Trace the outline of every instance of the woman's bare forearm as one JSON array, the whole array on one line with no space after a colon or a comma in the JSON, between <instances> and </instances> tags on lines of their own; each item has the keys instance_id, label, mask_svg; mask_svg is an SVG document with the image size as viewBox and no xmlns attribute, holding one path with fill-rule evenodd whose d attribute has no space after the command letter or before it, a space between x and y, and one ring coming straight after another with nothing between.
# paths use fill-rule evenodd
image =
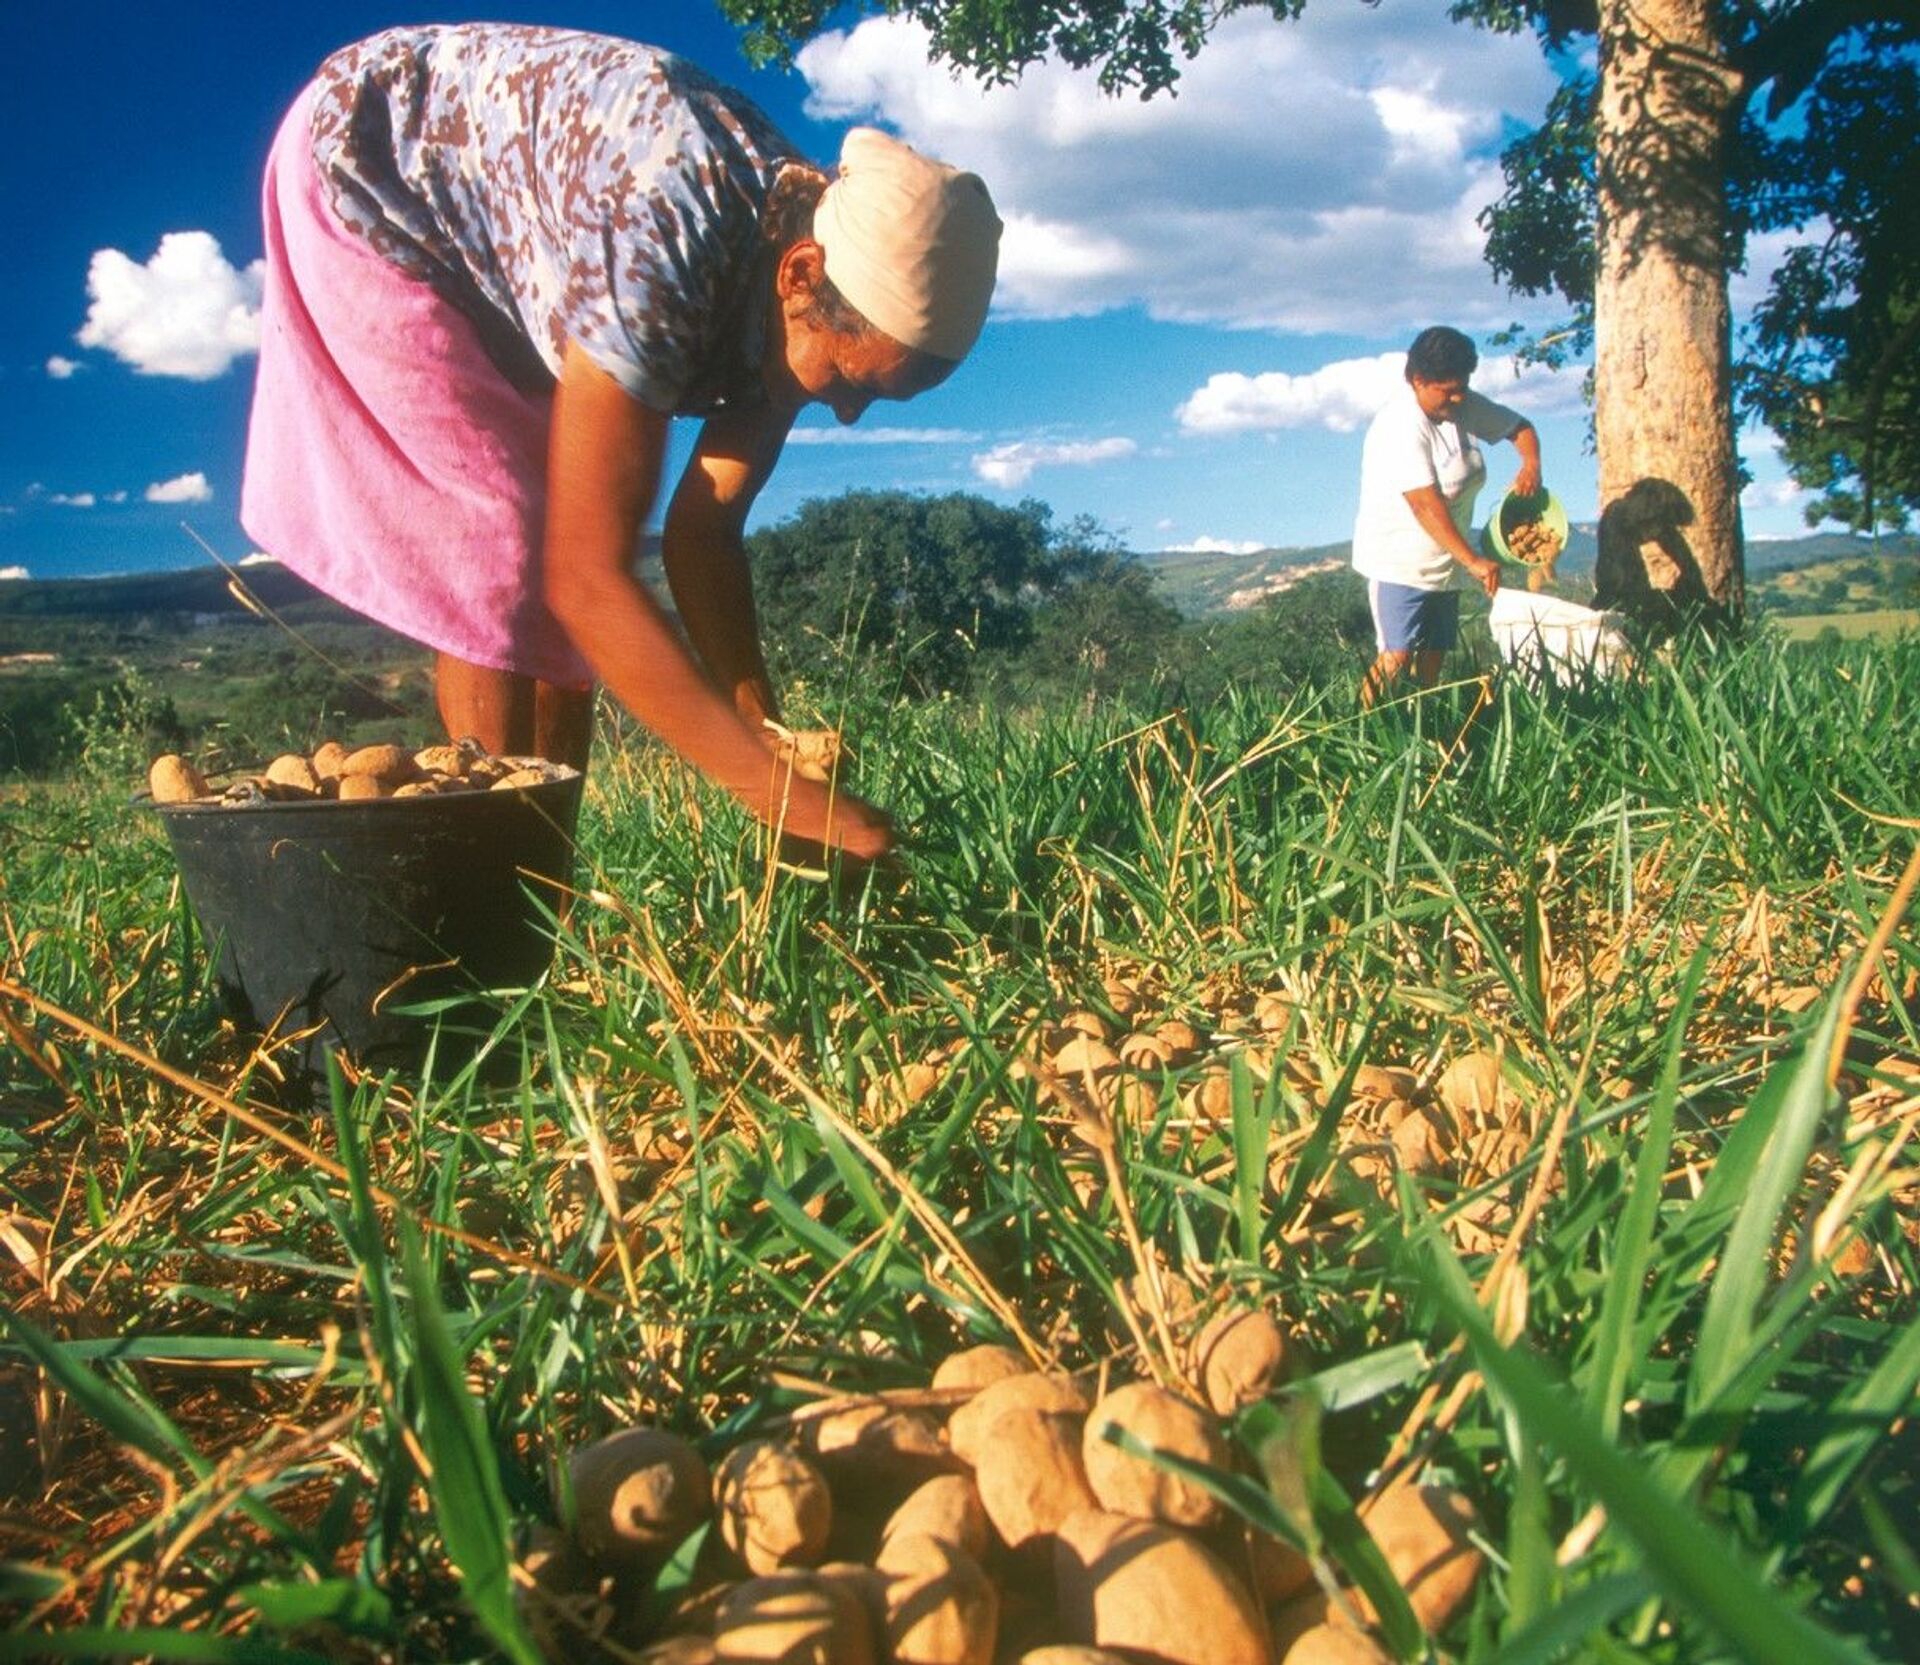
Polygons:
<instances>
[{"instance_id":1,"label":"woman's bare forearm","mask_svg":"<svg viewBox=\"0 0 1920 1665\"><path fill-rule=\"evenodd\" d=\"M1499 587L1499 564L1481 555L1469 545L1453 521L1449 507L1437 487L1430 486L1405 493L1405 499L1422 528L1457 563L1466 569L1478 584L1490 594Z\"/></svg>"},{"instance_id":2,"label":"woman's bare forearm","mask_svg":"<svg viewBox=\"0 0 1920 1665\"><path fill-rule=\"evenodd\" d=\"M744 720L756 727L779 712L762 651L750 569L742 540L733 529L696 516L669 516L662 552L668 583L688 638L714 683Z\"/></svg>"},{"instance_id":3,"label":"woman's bare forearm","mask_svg":"<svg viewBox=\"0 0 1920 1665\"><path fill-rule=\"evenodd\" d=\"M1542 487L1542 461L1538 433L1532 424L1523 420L1509 437L1521 457L1521 467L1516 476L1515 489L1522 496L1534 496Z\"/></svg>"},{"instance_id":4,"label":"woman's bare forearm","mask_svg":"<svg viewBox=\"0 0 1920 1665\"><path fill-rule=\"evenodd\" d=\"M743 539L746 514L780 454L791 416L766 406L739 413L723 413L708 420L671 502L665 523L663 555L669 586L690 641L719 688L752 726L777 715L776 701L761 648L752 577Z\"/></svg>"}]
</instances>

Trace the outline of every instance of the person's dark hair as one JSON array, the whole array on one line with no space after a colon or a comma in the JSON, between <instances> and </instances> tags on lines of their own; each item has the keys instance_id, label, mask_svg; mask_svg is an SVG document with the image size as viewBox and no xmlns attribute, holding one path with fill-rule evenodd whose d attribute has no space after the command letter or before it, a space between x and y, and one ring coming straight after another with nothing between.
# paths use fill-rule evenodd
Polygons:
<instances>
[{"instance_id":1,"label":"person's dark hair","mask_svg":"<svg viewBox=\"0 0 1920 1665\"><path fill-rule=\"evenodd\" d=\"M829 180L825 172L808 164L791 162L781 168L769 192L762 218L763 235L776 260L796 241L811 236L814 212ZM814 292L812 314L817 322L841 335L860 336L876 332L876 327L845 298L835 285L823 275L822 285Z\"/></svg>"},{"instance_id":2,"label":"person's dark hair","mask_svg":"<svg viewBox=\"0 0 1920 1665\"><path fill-rule=\"evenodd\" d=\"M1448 326L1431 326L1416 336L1408 352L1405 369L1405 378L1433 382L1469 379L1477 367L1478 353L1471 340L1461 332Z\"/></svg>"}]
</instances>

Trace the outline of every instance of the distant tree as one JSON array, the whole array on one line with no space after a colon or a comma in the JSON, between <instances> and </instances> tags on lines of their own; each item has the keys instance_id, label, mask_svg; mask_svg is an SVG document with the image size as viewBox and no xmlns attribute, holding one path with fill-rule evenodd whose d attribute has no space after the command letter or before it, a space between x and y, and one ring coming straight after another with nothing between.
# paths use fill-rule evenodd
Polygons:
<instances>
[{"instance_id":1,"label":"distant tree","mask_svg":"<svg viewBox=\"0 0 1920 1665\"><path fill-rule=\"evenodd\" d=\"M882 655L907 689L922 694L965 686L979 656L1016 652L1033 638L1036 608L1086 574L1088 528L1083 522L1057 532L1048 505L1030 500L1010 509L963 492L934 497L900 492L860 491L807 502L790 519L750 535L748 545L764 632L777 655L804 672L846 655Z\"/></svg>"},{"instance_id":2,"label":"distant tree","mask_svg":"<svg viewBox=\"0 0 1920 1665\"><path fill-rule=\"evenodd\" d=\"M1152 682L1167 665L1170 649L1183 624L1182 613L1159 593L1151 573L1133 557L1112 546L1086 521L1071 525L1056 587L1033 614L1031 642L1017 664L1018 679L1033 692L1070 688L1087 697L1105 697Z\"/></svg>"},{"instance_id":3,"label":"distant tree","mask_svg":"<svg viewBox=\"0 0 1920 1665\"><path fill-rule=\"evenodd\" d=\"M1188 697L1196 702L1213 698L1230 688L1262 688L1281 693L1338 683L1354 675L1374 637L1365 579L1349 570L1313 574L1275 593L1253 608L1207 619L1189 628L1180 646L1179 669Z\"/></svg>"},{"instance_id":4,"label":"distant tree","mask_svg":"<svg viewBox=\"0 0 1920 1665\"><path fill-rule=\"evenodd\" d=\"M0 678L0 774L48 775L71 765L80 754L81 738L73 719L74 711L96 709L114 683L111 673L53 671Z\"/></svg>"},{"instance_id":5,"label":"distant tree","mask_svg":"<svg viewBox=\"0 0 1920 1665\"><path fill-rule=\"evenodd\" d=\"M1920 34L1917 0L1453 0L1453 16L1503 30L1533 27L1551 47L1589 36L1596 45L1596 73L1577 76L1555 102L1545 127L1508 153L1508 193L1488 220L1494 266L1524 291L1558 290L1579 306L1595 347L1596 428L1602 511L1598 582L1608 601L1655 614L1678 601L1736 615L1745 603L1728 284L1749 228L1806 225L1825 213L1836 230L1832 250L1798 263L1799 298L1762 319L1760 339L1775 349L1773 402L1755 407L1784 425L1789 461L1842 487L1866 468L1861 514L1895 454L1906 454L1889 415L1912 374L1913 216L1854 211L1847 201L1852 182L1866 182L1862 198L1896 210L1915 180L1911 51ZM1096 66L1106 91L1168 89L1224 16L1253 8L1292 20L1307 0L854 0L719 0L755 55L779 57L847 11L909 16L929 28L934 53L999 82L1050 53L1075 66ZM1900 95L1877 113L1870 66L1878 63ZM1878 118L1892 154L1883 159L1855 153ZM1792 126L1767 126L1790 112L1806 118L1806 142L1797 148ZM1815 380L1832 382L1836 396L1810 403ZM1839 309L1856 296L1871 317L1842 317ZM1830 130L1819 112L1843 113Z\"/></svg>"}]
</instances>

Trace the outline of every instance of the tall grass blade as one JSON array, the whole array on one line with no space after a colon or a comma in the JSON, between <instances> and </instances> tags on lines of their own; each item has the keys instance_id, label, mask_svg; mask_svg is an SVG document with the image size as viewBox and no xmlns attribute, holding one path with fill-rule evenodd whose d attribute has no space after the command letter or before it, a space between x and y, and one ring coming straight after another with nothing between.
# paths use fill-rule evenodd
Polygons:
<instances>
[{"instance_id":1,"label":"tall grass blade","mask_svg":"<svg viewBox=\"0 0 1920 1665\"><path fill-rule=\"evenodd\" d=\"M1503 1631L1510 1636L1522 1632L1553 1609L1559 1579L1550 1527L1550 1508L1540 1452L1522 1440L1519 1445L1513 1503L1509 1514L1506 1591L1507 1600Z\"/></svg>"},{"instance_id":2,"label":"tall grass blade","mask_svg":"<svg viewBox=\"0 0 1920 1665\"><path fill-rule=\"evenodd\" d=\"M1328 1549L1373 1604L1378 1626L1390 1651L1401 1661L1417 1661L1429 1657L1426 1633L1410 1606L1405 1591L1338 1480L1323 1468L1314 1476L1314 1518Z\"/></svg>"},{"instance_id":3,"label":"tall grass blade","mask_svg":"<svg viewBox=\"0 0 1920 1665\"><path fill-rule=\"evenodd\" d=\"M70 1581L68 1575L59 1569L35 1564L9 1560L0 1562L0 1604L24 1606L56 1597L68 1588Z\"/></svg>"},{"instance_id":4,"label":"tall grass blade","mask_svg":"<svg viewBox=\"0 0 1920 1665\"><path fill-rule=\"evenodd\" d=\"M1312 1183L1323 1174L1341 1120L1349 1105L1354 1081L1367 1056L1376 1020L1371 1014L1358 1025L1347 1064L1330 1092L1309 1136L1295 1161L1273 1212L1282 1220L1292 1219Z\"/></svg>"},{"instance_id":5,"label":"tall grass blade","mask_svg":"<svg viewBox=\"0 0 1920 1665\"><path fill-rule=\"evenodd\" d=\"M188 1439L157 1407L143 1397L120 1391L69 1356L65 1345L44 1335L16 1313L0 1308L7 1330L81 1410L119 1440L163 1463L169 1459L182 1462L197 1480L206 1481L213 1469ZM309 1553L302 1535L257 1497L243 1493L237 1506L276 1540L306 1557Z\"/></svg>"},{"instance_id":6,"label":"tall grass blade","mask_svg":"<svg viewBox=\"0 0 1920 1665\"><path fill-rule=\"evenodd\" d=\"M159 1461L184 1460L197 1476L205 1473L207 1467L178 1428L156 1410L116 1388L69 1356L66 1346L43 1333L17 1313L0 1309L7 1333L81 1410L118 1440Z\"/></svg>"},{"instance_id":7,"label":"tall grass blade","mask_svg":"<svg viewBox=\"0 0 1920 1665\"><path fill-rule=\"evenodd\" d=\"M1840 990L1829 997L1820 1021L1798 1049L1770 1072L1742 1117L1755 1119L1767 1133L1765 1150L1725 1240L1702 1319L1688 1379L1688 1408L1700 1409L1725 1385L1749 1350L1768 1279L1782 1212L1804 1177L1805 1164L1822 1120L1835 1100L1826 1075L1827 1061L1844 1009Z\"/></svg>"},{"instance_id":8,"label":"tall grass blade","mask_svg":"<svg viewBox=\"0 0 1920 1665\"><path fill-rule=\"evenodd\" d=\"M240 1599L256 1609L269 1625L285 1631L317 1623L326 1623L360 1635L380 1637L389 1633L394 1615L391 1602L385 1593L356 1579L332 1578L316 1582L280 1581L243 1586L237 1593Z\"/></svg>"},{"instance_id":9,"label":"tall grass blade","mask_svg":"<svg viewBox=\"0 0 1920 1665\"><path fill-rule=\"evenodd\" d=\"M1557 1604L1499 1649L1491 1665L1552 1665L1658 1593L1655 1584L1643 1570L1606 1575L1567 1594Z\"/></svg>"},{"instance_id":10,"label":"tall grass blade","mask_svg":"<svg viewBox=\"0 0 1920 1665\"><path fill-rule=\"evenodd\" d=\"M1747 1665L1866 1665L1868 1656L1791 1608L1727 1545L1721 1533L1654 1482L1635 1455L1612 1443L1527 1353L1500 1343L1451 1251L1430 1235L1425 1254L1412 1253L1409 1266L1430 1294L1463 1331L1482 1374L1507 1398L1527 1434L1555 1453L1605 1505L1612 1522L1636 1543L1646 1572L1661 1589L1715 1630Z\"/></svg>"},{"instance_id":11,"label":"tall grass blade","mask_svg":"<svg viewBox=\"0 0 1920 1665\"><path fill-rule=\"evenodd\" d=\"M1323 1545L1372 1602L1383 1635L1396 1658L1410 1661L1424 1657L1428 1647L1424 1630L1412 1610L1404 1590L1337 1479L1327 1471L1320 1457L1320 1404L1311 1395L1295 1394L1279 1405L1270 1400L1250 1406L1239 1418L1238 1428L1284 1511L1304 1519L1308 1551L1317 1554Z\"/></svg>"},{"instance_id":12,"label":"tall grass blade","mask_svg":"<svg viewBox=\"0 0 1920 1665\"><path fill-rule=\"evenodd\" d=\"M1291 1384L1291 1393L1311 1395L1327 1413L1350 1409L1407 1386L1425 1374L1432 1364L1426 1349L1420 1341L1408 1341L1375 1350L1360 1357L1329 1366Z\"/></svg>"},{"instance_id":13,"label":"tall grass blade","mask_svg":"<svg viewBox=\"0 0 1920 1665\"><path fill-rule=\"evenodd\" d=\"M1861 1512L1878 1555L1883 1573L1910 1603L1920 1604L1920 1556L1877 1498L1868 1493L1860 1498Z\"/></svg>"},{"instance_id":14,"label":"tall grass blade","mask_svg":"<svg viewBox=\"0 0 1920 1665\"><path fill-rule=\"evenodd\" d=\"M1231 1131L1234 1160L1232 1194L1240 1257L1249 1264L1258 1264L1267 1216L1264 1197L1265 1164L1277 1088L1270 1078L1259 1098L1254 1093L1251 1074L1243 1057L1236 1055L1230 1063Z\"/></svg>"},{"instance_id":15,"label":"tall grass blade","mask_svg":"<svg viewBox=\"0 0 1920 1665\"><path fill-rule=\"evenodd\" d=\"M809 1105L810 1118L816 1134L842 1183L876 1230L891 1233L898 1228L899 1219L905 1212L904 1204L889 1210L866 1167L857 1158L845 1139L818 1105Z\"/></svg>"},{"instance_id":16,"label":"tall grass blade","mask_svg":"<svg viewBox=\"0 0 1920 1665\"><path fill-rule=\"evenodd\" d=\"M1684 1042L1711 956L1709 943L1697 950L1684 976L1671 1016L1660 1074L1649 1104L1630 1190L1614 1238L1613 1262L1596 1324L1587 1404L1607 1438L1616 1435L1628 1378L1636 1361L1629 1345L1639 1313L1672 1145Z\"/></svg>"},{"instance_id":17,"label":"tall grass blade","mask_svg":"<svg viewBox=\"0 0 1920 1665\"><path fill-rule=\"evenodd\" d=\"M435 1289L431 1267L410 1223L403 1236L411 1308L414 1366L423 1443L433 1470L429 1484L435 1517L470 1608L513 1665L543 1665L540 1652L524 1628L511 1597L510 1520L496 1461L479 1408L467 1392L462 1360L454 1344Z\"/></svg>"}]
</instances>

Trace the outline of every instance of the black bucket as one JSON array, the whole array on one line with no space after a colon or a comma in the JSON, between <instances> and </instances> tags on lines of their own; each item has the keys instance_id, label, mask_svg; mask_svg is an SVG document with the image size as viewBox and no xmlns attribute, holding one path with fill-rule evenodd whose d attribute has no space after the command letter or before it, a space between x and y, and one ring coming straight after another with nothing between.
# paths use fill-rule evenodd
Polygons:
<instances>
[{"instance_id":1,"label":"black bucket","mask_svg":"<svg viewBox=\"0 0 1920 1665\"><path fill-rule=\"evenodd\" d=\"M291 1074L320 1077L329 1051L338 1047L362 1069L407 1068L420 1062L437 1029L440 1057L467 1057L498 1011L484 991L528 985L545 970L554 948L548 919L570 881L583 776L575 774L525 788L345 802L318 800L237 805L203 802L159 806L191 905L218 956L214 974L227 1013L245 1028L301 1038L278 1058ZM441 1009L424 1014L401 1009L430 1003Z\"/></svg>"}]
</instances>

